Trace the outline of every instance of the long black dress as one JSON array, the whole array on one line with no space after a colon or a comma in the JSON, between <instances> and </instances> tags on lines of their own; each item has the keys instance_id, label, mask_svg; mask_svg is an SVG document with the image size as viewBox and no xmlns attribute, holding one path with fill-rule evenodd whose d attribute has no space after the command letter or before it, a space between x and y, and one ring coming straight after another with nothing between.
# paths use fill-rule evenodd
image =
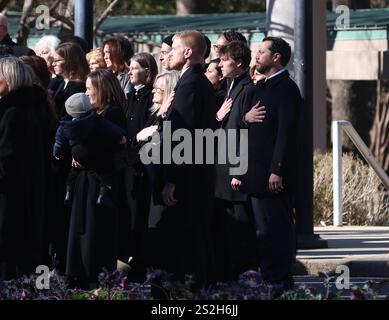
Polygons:
<instances>
[{"instance_id":1,"label":"long black dress","mask_svg":"<svg viewBox=\"0 0 389 320\"><path fill-rule=\"evenodd\" d=\"M47 97L43 89L35 87L21 87L0 99L0 278L7 279L24 274L34 273L37 266L43 264L47 264L47 195L49 159L48 136L48 131L50 120L49 110L47 104Z\"/></svg>"},{"instance_id":2,"label":"long black dress","mask_svg":"<svg viewBox=\"0 0 389 320\"><path fill-rule=\"evenodd\" d=\"M140 256L140 249L142 245L144 235L147 228L149 193L145 189L146 187L143 166L140 161L139 152L140 145L136 140L137 133L144 129L151 115L150 111L153 95L151 86L146 86L138 90L133 90L127 95L128 107L126 111L127 131L128 146L127 146L129 163L125 170L124 183L125 197L127 202L128 210L121 216L120 243L120 252L121 256L131 256L134 258L131 264L133 272L134 280L141 280L144 272L144 264Z\"/></svg>"},{"instance_id":3,"label":"long black dress","mask_svg":"<svg viewBox=\"0 0 389 320\"><path fill-rule=\"evenodd\" d=\"M120 179L122 175L120 171L121 166L115 165L114 170L115 182L112 186L112 194L117 207L111 208L97 205L96 201L98 197L100 186L100 181L99 177L95 171L87 167L81 170L76 180L73 203L71 212L67 256L66 275L73 279L77 277L79 285L87 286L88 284L96 282L98 274L105 268L111 271L116 269L116 264L118 253L118 221L119 213L122 207L120 204ZM100 115L126 130L125 116L122 108L111 106ZM116 150L102 149L100 154L94 155L94 159L100 159L100 161L109 161L117 163L117 159L123 152L123 146L118 145ZM96 137L97 141L104 145L104 137L100 138Z\"/></svg>"},{"instance_id":4,"label":"long black dress","mask_svg":"<svg viewBox=\"0 0 389 320\"><path fill-rule=\"evenodd\" d=\"M70 169L71 159L70 153L67 153L64 158L60 160L52 159L52 174L53 182L49 192L50 204L50 210L53 214L51 226L51 232L52 254L55 259L55 266L61 273L65 272L66 263L67 239L69 227L69 223L70 209L64 205L64 200L66 192L66 181ZM55 105L55 110L60 120L67 115L65 108L65 101L73 94L86 91L85 82L68 81L66 88L64 79L60 77L52 79L49 86L49 92L53 90L53 98Z\"/></svg>"}]
</instances>

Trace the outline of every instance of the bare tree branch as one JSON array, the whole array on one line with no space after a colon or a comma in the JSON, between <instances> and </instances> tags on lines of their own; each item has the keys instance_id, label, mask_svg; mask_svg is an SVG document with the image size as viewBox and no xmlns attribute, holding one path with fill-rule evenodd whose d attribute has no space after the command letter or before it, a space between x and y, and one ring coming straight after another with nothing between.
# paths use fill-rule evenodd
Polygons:
<instances>
[{"instance_id":1,"label":"bare tree branch","mask_svg":"<svg viewBox=\"0 0 389 320\"><path fill-rule=\"evenodd\" d=\"M11 0L4 0L0 1L0 11L3 11L7 6Z\"/></svg>"},{"instance_id":2,"label":"bare tree branch","mask_svg":"<svg viewBox=\"0 0 389 320\"><path fill-rule=\"evenodd\" d=\"M72 12L69 12L70 9L71 11L74 5L74 1L70 0L67 5L64 16L57 12L57 7L61 4L61 0L57 0L55 1L54 1L49 9L50 16L54 19L55 22L60 22L60 27L62 27L68 30L74 30L74 24L72 20Z\"/></svg>"},{"instance_id":3,"label":"bare tree branch","mask_svg":"<svg viewBox=\"0 0 389 320\"><path fill-rule=\"evenodd\" d=\"M74 22L72 21L68 18L64 16L62 16L56 12L54 11L55 12L51 13L51 17L55 18L58 22L59 20L65 28L70 30L74 30Z\"/></svg>"},{"instance_id":4,"label":"bare tree branch","mask_svg":"<svg viewBox=\"0 0 389 320\"><path fill-rule=\"evenodd\" d=\"M110 4L101 15L97 21L94 27L94 32L95 34L101 25L112 11L114 7L118 2L118 0L115 0L110 3Z\"/></svg>"},{"instance_id":5,"label":"bare tree branch","mask_svg":"<svg viewBox=\"0 0 389 320\"><path fill-rule=\"evenodd\" d=\"M28 16L30 16L31 13L33 8L34 2L33 0L25 0L23 5L22 14L20 21L21 26L26 21Z\"/></svg>"},{"instance_id":6,"label":"bare tree branch","mask_svg":"<svg viewBox=\"0 0 389 320\"><path fill-rule=\"evenodd\" d=\"M30 31L30 28L27 23L28 18L31 14L33 8L34 2L33 0L25 0L23 6L22 16L21 16L19 28L17 35L17 43L20 44L25 45Z\"/></svg>"},{"instance_id":7,"label":"bare tree branch","mask_svg":"<svg viewBox=\"0 0 389 320\"><path fill-rule=\"evenodd\" d=\"M74 21L74 0L68 0L68 2L66 6L65 17L69 19L70 20Z\"/></svg>"},{"instance_id":8,"label":"bare tree branch","mask_svg":"<svg viewBox=\"0 0 389 320\"><path fill-rule=\"evenodd\" d=\"M61 2L61 0L57 0L55 1L54 1L49 9L50 15L55 9L56 11L56 9Z\"/></svg>"}]
</instances>

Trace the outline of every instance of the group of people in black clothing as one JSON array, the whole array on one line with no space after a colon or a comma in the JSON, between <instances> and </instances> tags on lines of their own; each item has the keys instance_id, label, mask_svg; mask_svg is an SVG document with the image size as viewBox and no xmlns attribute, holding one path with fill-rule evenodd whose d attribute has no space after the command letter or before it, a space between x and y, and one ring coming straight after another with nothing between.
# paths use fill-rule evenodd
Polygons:
<instances>
[{"instance_id":1,"label":"group of people in black clothing","mask_svg":"<svg viewBox=\"0 0 389 320\"><path fill-rule=\"evenodd\" d=\"M162 42L159 58L162 69L159 74L156 61L150 53L134 53L130 42L121 36L107 39L99 49L88 53L77 43L70 41L59 44L50 59L33 56L19 58L7 55L0 60L0 279L7 279L26 273L33 273L37 265L46 264L65 274L73 286L89 287L95 285L101 269L116 270L118 259L129 265L128 278L134 281L143 281L148 268L164 269L180 280L188 274L194 275L196 288L201 288L213 282L234 280L247 270L260 268L264 281L276 289L285 290L293 287L292 267L295 259L295 243L293 201L293 184L295 180L295 156L297 152L297 128L301 99L298 89L286 70L291 54L290 46L282 39L270 37L263 40L256 58L256 70L260 76L255 86L250 75L251 52L244 37L238 32L225 32L214 46L216 58L205 64L212 46L202 33L190 29L167 37ZM204 157L207 145L193 147L189 161L182 163L142 163L140 149L151 150L156 141L163 146L160 150L172 150L180 141L162 139L167 123L173 136L178 129L185 129L194 136L195 130L234 130L239 133L236 140L226 139L227 149L239 150L243 140L242 131L247 133L247 171L241 174L231 175L232 162L196 164L195 158Z\"/></svg>"}]
</instances>

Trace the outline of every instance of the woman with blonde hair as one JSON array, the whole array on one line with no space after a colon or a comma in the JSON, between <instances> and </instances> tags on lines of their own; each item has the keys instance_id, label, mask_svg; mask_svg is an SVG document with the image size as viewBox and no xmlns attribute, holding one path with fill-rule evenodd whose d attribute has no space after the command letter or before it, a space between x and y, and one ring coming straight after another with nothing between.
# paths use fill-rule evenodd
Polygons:
<instances>
[{"instance_id":1,"label":"woman with blonde hair","mask_svg":"<svg viewBox=\"0 0 389 320\"><path fill-rule=\"evenodd\" d=\"M107 68L106 61L105 63L104 57L100 48L96 48L86 54L86 59L89 65L89 68L90 72L93 72L99 69L103 69Z\"/></svg>"},{"instance_id":2,"label":"woman with blonde hair","mask_svg":"<svg viewBox=\"0 0 389 320\"><path fill-rule=\"evenodd\" d=\"M168 71L157 75L154 85L153 90L153 105L151 109L150 108L151 113L157 116L162 116L167 113L171 103L172 97L174 97L174 89L178 81L180 76L179 72L175 71Z\"/></svg>"},{"instance_id":3,"label":"woman with blonde hair","mask_svg":"<svg viewBox=\"0 0 389 320\"><path fill-rule=\"evenodd\" d=\"M159 231L157 225L165 208L161 198L162 182L162 171L160 166L153 164L143 165L142 171L145 177L141 186L141 192L144 196L145 201L143 217L143 235L139 237L143 240L139 247L143 248L142 253L142 258L146 266L158 267L162 257L158 256L162 252L158 247L158 243L162 243L157 235ZM150 141L153 134L157 134L162 135L163 122L169 110L171 103L174 98L174 89L179 79L180 73L177 71L168 71L157 75L153 88L153 104L150 110L151 114L145 125L145 128L138 133L136 137L138 143L141 147L142 152L148 149L154 142Z\"/></svg>"},{"instance_id":4,"label":"woman with blonde hair","mask_svg":"<svg viewBox=\"0 0 389 320\"><path fill-rule=\"evenodd\" d=\"M48 145L48 122L43 113L48 110L41 107L46 103L45 90L32 86L32 71L30 67L23 64L18 58L12 57L0 58L0 187L0 280L33 273L37 265L47 264L48 251L46 222L47 214L46 200L48 189L47 180L49 164Z\"/></svg>"},{"instance_id":5,"label":"woman with blonde hair","mask_svg":"<svg viewBox=\"0 0 389 320\"><path fill-rule=\"evenodd\" d=\"M152 100L153 104L150 109L151 115L145 125L145 128L140 131L136 136L136 140L139 142L143 142L148 141L154 132L161 128L162 122L164 118L165 118L170 107L171 103L174 98L174 89L180 77L180 73L176 71L168 71L158 74L155 80L152 92L153 92L153 98Z\"/></svg>"}]
</instances>

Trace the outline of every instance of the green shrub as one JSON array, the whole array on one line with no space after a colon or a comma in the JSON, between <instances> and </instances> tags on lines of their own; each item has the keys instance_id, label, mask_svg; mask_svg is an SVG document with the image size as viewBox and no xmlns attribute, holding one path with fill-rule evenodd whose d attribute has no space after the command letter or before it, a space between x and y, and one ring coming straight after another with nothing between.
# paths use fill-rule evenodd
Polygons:
<instances>
[{"instance_id":1,"label":"green shrub","mask_svg":"<svg viewBox=\"0 0 389 320\"><path fill-rule=\"evenodd\" d=\"M344 181L343 188L343 222L347 225L389 225L389 198L384 192L382 183L372 168L359 159L355 159L351 154L343 154L343 177ZM333 224L333 182L332 153L321 154L315 152L314 159L314 223L317 225L325 223L327 225Z\"/></svg>"}]
</instances>

